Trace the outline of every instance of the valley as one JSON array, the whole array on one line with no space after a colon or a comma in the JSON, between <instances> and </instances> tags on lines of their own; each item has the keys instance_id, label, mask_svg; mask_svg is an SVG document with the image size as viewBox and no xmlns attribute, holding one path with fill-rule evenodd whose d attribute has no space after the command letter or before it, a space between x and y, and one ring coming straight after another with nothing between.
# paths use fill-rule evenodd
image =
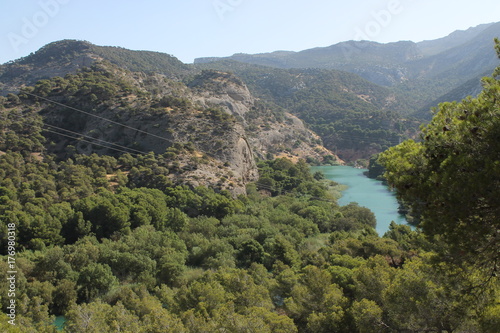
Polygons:
<instances>
[{"instance_id":1,"label":"valley","mask_svg":"<svg viewBox=\"0 0 500 333\"><path fill-rule=\"evenodd\" d=\"M405 41L386 44L353 41L302 51L199 59L188 65L169 54L98 45L78 40L57 40L22 58L0 65L0 257L0 269L11 274L0 282L0 302L9 320L0 320L0 331L12 333L99 332L160 333L240 332L289 333L355 332L364 333L422 332L495 333L500 322L498 198L500 186L500 58L499 22L456 32L441 39L416 43ZM339 196L347 183L360 197L372 192L366 207ZM412 225L391 223L400 204ZM349 165L369 167L370 180ZM371 188L354 186L361 180ZM388 191L382 180L395 192Z\"/></svg>"},{"instance_id":2,"label":"valley","mask_svg":"<svg viewBox=\"0 0 500 333\"><path fill-rule=\"evenodd\" d=\"M437 40L417 43L405 42L382 44L350 41L323 48L317 48L300 52L279 52L255 55L238 54L227 58L197 58L194 65L184 64L173 56L156 52L127 50L122 48L97 46L87 42L66 40L50 44L30 56L0 66L0 93L4 96L11 92L17 92L24 84L33 85L39 80L73 73L98 61L105 61L134 73L142 73L152 78L141 77L157 95L173 90L153 86L164 79L186 85L191 89L197 84L193 79L204 71L231 72L246 90L242 94L222 90L209 97L210 103L223 106L228 113L242 117L241 105L247 109L254 100L270 109L296 116L321 138L323 145L344 161L353 162L358 159L364 159L408 138L416 138L419 125L432 117L429 110L440 102L458 100L480 92L480 78L491 72L497 63L492 48L493 38L500 33L500 24L486 24L464 31L459 31ZM250 100L230 101L233 97L251 96ZM201 105L207 103L191 94Z\"/></svg>"}]
</instances>

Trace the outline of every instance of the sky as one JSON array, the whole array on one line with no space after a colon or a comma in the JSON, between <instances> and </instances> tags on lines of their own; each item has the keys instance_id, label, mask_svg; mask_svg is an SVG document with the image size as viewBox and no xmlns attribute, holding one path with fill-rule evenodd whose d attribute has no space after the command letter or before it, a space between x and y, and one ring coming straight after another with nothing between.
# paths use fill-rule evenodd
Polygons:
<instances>
[{"instance_id":1,"label":"sky","mask_svg":"<svg viewBox=\"0 0 500 333\"><path fill-rule=\"evenodd\" d=\"M347 40L370 40L384 43L402 40L418 41L436 39L447 35L456 30L464 30L480 24L500 21L500 1L495 0L270 0L17 0L0 0L0 64L31 54L48 43L64 39L86 40L97 45L118 46L134 50L146 50L163 52L173 55L186 63L192 63L196 57L227 56L237 53L261 53L279 50L298 51L311 48L328 46Z\"/></svg>"}]
</instances>

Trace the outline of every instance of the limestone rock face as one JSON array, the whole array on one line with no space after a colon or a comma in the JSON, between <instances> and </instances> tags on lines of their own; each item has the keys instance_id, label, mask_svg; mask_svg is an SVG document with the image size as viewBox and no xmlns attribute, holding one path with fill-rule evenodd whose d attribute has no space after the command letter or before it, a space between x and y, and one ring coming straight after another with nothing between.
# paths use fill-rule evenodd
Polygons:
<instances>
[{"instance_id":1,"label":"limestone rock face","mask_svg":"<svg viewBox=\"0 0 500 333\"><path fill-rule=\"evenodd\" d=\"M326 155L333 155L333 153L322 146L320 137L306 127L302 120L284 110L277 110L278 106L266 105L252 95L246 85L237 77L233 74L211 70L207 70L198 75L188 86L193 90L192 99L204 107L217 106L227 113L233 115L243 127L247 142L252 151L258 158L277 157L287 157L291 159L306 158L311 157L320 161Z\"/></svg>"},{"instance_id":2,"label":"limestone rock face","mask_svg":"<svg viewBox=\"0 0 500 333\"><path fill-rule=\"evenodd\" d=\"M223 108L227 113L244 118L245 114L254 106L255 100L245 84L238 78L232 74L215 71L204 71L188 85L197 93L194 99L204 107L208 107L212 105L216 105Z\"/></svg>"},{"instance_id":3,"label":"limestone rock face","mask_svg":"<svg viewBox=\"0 0 500 333\"><path fill-rule=\"evenodd\" d=\"M334 155L322 146L320 138L306 127L301 120L271 102L255 98L241 79L233 74L214 70L190 72L176 59L167 55L132 51L118 48L97 47L87 42L63 41L50 44L24 59L0 66L0 88L2 94L16 92L41 80L49 80L27 90L36 93L42 85L45 90L38 92L46 97L42 100L32 99L48 124L69 130L94 139L132 148L139 152L163 154L170 149L175 149L174 160L164 162L168 175L175 183L196 186L202 185L230 191L234 195L245 194L247 183L259 180L256 158L264 159L278 157L286 157L291 159L310 158L321 160L324 155ZM65 156L68 147L76 153L87 154L109 154L113 152L108 148L65 137L50 135L52 153ZM91 93L94 84L97 91L113 92L108 94ZM78 114L74 109L84 109L88 114ZM138 69L149 69L130 71L134 66ZM60 104L50 104L50 99ZM64 105L68 106L74 110L70 112ZM114 123L103 121L110 118ZM61 78L47 82L57 76ZM150 72L149 68L159 68Z\"/></svg>"}]
</instances>

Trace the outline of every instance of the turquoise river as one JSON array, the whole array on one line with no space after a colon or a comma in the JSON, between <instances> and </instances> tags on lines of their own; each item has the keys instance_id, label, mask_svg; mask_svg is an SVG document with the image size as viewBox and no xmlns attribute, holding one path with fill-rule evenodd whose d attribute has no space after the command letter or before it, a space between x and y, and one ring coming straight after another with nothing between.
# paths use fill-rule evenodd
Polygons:
<instances>
[{"instance_id":1,"label":"turquoise river","mask_svg":"<svg viewBox=\"0 0 500 333\"><path fill-rule=\"evenodd\" d=\"M349 187L342 193L342 197L337 201L341 206L349 204L351 202L356 202L361 206L369 208L375 214L377 222L376 232L381 236L388 230L391 221L401 224L407 224L406 220L404 216L398 213L398 203L394 193L392 192L380 181L368 178L363 174L367 169L359 169L347 166L319 166L311 168L312 172L320 171L324 174L325 178L347 186Z\"/></svg>"}]
</instances>

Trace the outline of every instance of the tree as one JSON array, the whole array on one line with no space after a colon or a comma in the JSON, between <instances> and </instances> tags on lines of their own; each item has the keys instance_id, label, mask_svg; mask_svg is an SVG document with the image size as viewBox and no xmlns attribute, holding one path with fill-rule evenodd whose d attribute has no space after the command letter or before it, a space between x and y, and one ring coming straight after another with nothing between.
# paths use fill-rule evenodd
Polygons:
<instances>
[{"instance_id":1,"label":"tree","mask_svg":"<svg viewBox=\"0 0 500 333\"><path fill-rule=\"evenodd\" d=\"M333 328L336 332L341 325L345 315L344 311L347 301L338 285L332 283L331 275L326 271L314 266L307 266L302 269L299 283L295 284L291 291L291 297L285 299L285 306L291 317L294 318L299 327L307 326L306 332L330 332Z\"/></svg>"},{"instance_id":2,"label":"tree","mask_svg":"<svg viewBox=\"0 0 500 333\"><path fill-rule=\"evenodd\" d=\"M482 314L488 306L496 303L497 298L492 289L484 285L480 286L485 289L480 292L473 292L471 286L482 284L478 275L471 273L470 269L463 268L453 264L443 262L436 264L431 257L425 255L420 258L414 258L405 263L402 269L395 270L396 276L382 293L383 299L383 307L386 318L386 323L393 329L400 331L477 332L478 330L477 318L488 318Z\"/></svg>"},{"instance_id":3,"label":"tree","mask_svg":"<svg viewBox=\"0 0 500 333\"><path fill-rule=\"evenodd\" d=\"M384 332L383 324L382 319L382 309L373 301L365 299L360 300L362 301L355 301L352 306L351 312L355 323L360 333L369 333Z\"/></svg>"},{"instance_id":4,"label":"tree","mask_svg":"<svg viewBox=\"0 0 500 333\"><path fill-rule=\"evenodd\" d=\"M494 333L500 326L500 304L496 304L496 305L491 306L485 310L482 317L480 321L481 327L484 333L485 332L490 333Z\"/></svg>"},{"instance_id":5,"label":"tree","mask_svg":"<svg viewBox=\"0 0 500 333\"><path fill-rule=\"evenodd\" d=\"M291 267L296 268L300 266L300 256L296 250L291 242L282 235L278 235L278 236L274 238L271 244L271 250L270 248L271 259L273 263L279 260L283 263Z\"/></svg>"},{"instance_id":6,"label":"tree","mask_svg":"<svg viewBox=\"0 0 500 333\"><path fill-rule=\"evenodd\" d=\"M76 287L76 283L70 280L64 279L60 280L53 293L53 312L58 315L63 314L73 305L76 303L77 295Z\"/></svg>"},{"instance_id":7,"label":"tree","mask_svg":"<svg viewBox=\"0 0 500 333\"><path fill-rule=\"evenodd\" d=\"M129 208L130 202L120 202L120 198L107 190L103 190L98 196L90 196L80 200L75 203L75 210L83 213L84 219L92 223L92 228L98 238L109 237L116 232L129 233L131 224L130 219L130 210Z\"/></svg>"},{"instance_id":8,"label":"tree","mask_svg":"<svg viewBox=\"0 0 500 333\"><path fill-rule=\"evenodd\" d=\"M340 208L340 212L344 218L348 220L350 225L355 225L351 228L358 228L360 229L368 227L376 228L376 219L374 213L365 207L360 207L357 203L353 203L353 202L349 204Z\"/></svg>"},{"instance_id":9,"label":"tree","mask_svg":"<svg viewBox=\"0 0 500 333\"><path fill-rule=\"evenodd\" d=\"M151 312L144 316L141 326L141 330L138 332L151 333L159 333L166 332L179 333L183 333L187 332L184 327L181 321L176 317L170 313L166 309L160 308L154 308Z\"/></svg>"},{"instance_id":10,"label":"tree","mask_svg":"<svg viewBox=\"0 0 500 333\"><path fill-rule=\"evenodd\" d=\"M355 291L355 295L357 299L361 300L364 298L374 301L379 305L383 305L383 293L388 287L393 279L395 274L395 269L391 268L383 256L376 256L369 259L361 266L356 270L353 276Z\"/></svg>"},{"instance_id":11,"label":"tree","mask_svg":"<svg viewBox=\"0 0 500 333\"><path fill-rule=\"evenodd\" d=\"M245 267L250 267L252 263L263 263L265 255L265 251L262 245L253 239L244 241L240 246L240 249L237 255L237 259L240 266Z\"/></svg>"},{"instance_id":12,"label":"tree","mask_svg":"<svg viewBox=\"0 0 500 333\"><path fill-rule=\"evenodd\" d=\"M103 303L99 301L75 306L70 309L66 315L67 319L65 326L65 331L73 333L89 333L112 332L124 332L129 333L136 332L140 332L139 318L128 311L124 307L120 302L113 306Z\"/></svg>"},{"instance_id":13,"label":"tree","mask_svg":"<svg viewBox=\"0 0 500 333\"><path fill-rule=\"evenodd\" d=\"M80 288L79 293L80 299L87 301L91 300L108 292L111 288L116 282L116 279L113 275L111 269L108 265L104 264L94 263L90 263L89 265L83 268L81 272L78 280L78 284Z\"/></svg>"},{"instance_id":14,"label":"tree","mask_svg":"<svg viewBox=\"0 0 500 333\"><path fill-rule=\"evenodd\" d=\"M499 226L500 206L497 201L500 196L500 93L500 67L495 70L494 76L483 78L483 90L477 98L468 98L458 103L442 103L432 121L422 129L422 142L407 141L383 153L380 158L381 163L387 168L386 177L390 184L397 189L398 196L408 203L412 211L420 214L423 231L428 235L439 235L450 247L450 252L455 258L466 259L484 264L490 268L492 272L500 267L500 237ZM500 58L500 41L496 40L497 52Z\"/></svg>"}]
</instances>

